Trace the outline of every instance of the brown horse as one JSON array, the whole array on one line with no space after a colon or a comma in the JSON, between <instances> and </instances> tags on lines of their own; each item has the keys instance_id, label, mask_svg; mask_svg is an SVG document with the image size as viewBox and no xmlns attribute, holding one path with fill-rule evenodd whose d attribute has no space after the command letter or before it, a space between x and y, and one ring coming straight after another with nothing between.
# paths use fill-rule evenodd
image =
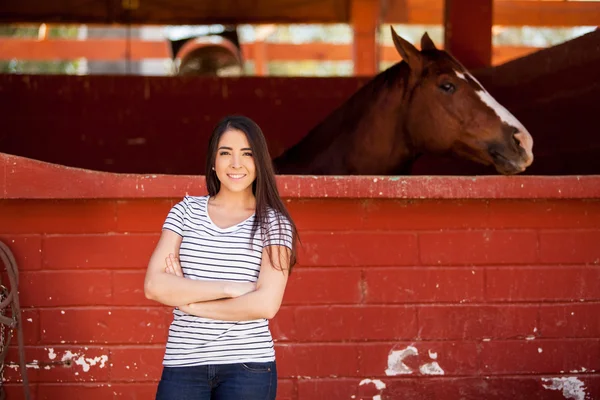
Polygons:
<instances>
[{"instance_id":1,"label":"brown horse","mask_svg":"<svg viewBox=\"0 0 600 400\"><path fill-rule=\"evenodd\" d=\"M399 36L392 27L391 32L395 46L403 61L378 74L295 145L274 160L276 171L281 174L348 175L373 175L408 174L413 162L422 154L452 154L494 167L500 173L509 175L524 171L533 161L533 140L523 125L491 96L473 76L455 59L445 51L437 49L426 32L421 39L421 51Z\"/></svg>"}]
</instances>

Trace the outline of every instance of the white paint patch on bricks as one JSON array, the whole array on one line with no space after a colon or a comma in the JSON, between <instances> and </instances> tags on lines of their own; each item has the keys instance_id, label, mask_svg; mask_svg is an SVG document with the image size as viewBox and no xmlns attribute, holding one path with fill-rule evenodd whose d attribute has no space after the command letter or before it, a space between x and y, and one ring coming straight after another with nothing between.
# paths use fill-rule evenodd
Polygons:
<instances>
[{"instance_id":1,"label":"white paint patch on bricks","mask_svg":"<svg viewBox=\"0 0 600 400\"><path fill-rule=\"evenodd\" d=\"M79 365L82 367L83 372L88 372L91 366L94 366L99 363L99 368L104 368L105 364L108 359L108 355L103 355L92 358L86 358L85 355L77 353L73 353L70 351L66 351L61 360L64 361L71 360L74 364Z\"/></svg>"},{"instance_id":2,"label":"white paint patch on bricks","mask_svg":"<svg viewBox=\"0 0 600 400\"><path fill-rule=\"evenodd\" d=\"M576 377L556 377L554 378L542 378L543 385L544 389L562 391L563 398L570 400L586 400L585 384Z\"/></svg>"},{"instance_id":3,"label":"white paint patch on bricks","mask_svg":"<svg viewBox=\"0 0 600 400\"><path fill-rule=\"evenodd\" d=\"M359 387L360 386L371 383L375 385L375 386L378 390L382 390L386 388L386 384L380 380L376 379L364 379L359 383Z\"/></svg>"},{"instance_id":4,"label":"white paint patch on bricks","mask_svg":"<svg viewBox=\"0 0 600 400\"><path fill-rule=\"evenodd\" d=\"M421 374L426 375L444 375L445 373L444 371L435 360L434 362L422 365L419 370L420 370Z\"/></svg>"},{"instance_id":5,"label":"white paint patch on bricks","mask_svg":"<svg viewBox=\"0 0 600 400\"><path fill-rule=\"evenodd\" d=\"M387 369L385 370L385 374L388 376L405 375L413 373L413 370L406 365L403 361L406 357L418 355L418 350L413 346L409 346L402 350L392 350L388 355Z\"/></svg>"},{"instance_id":6,"label":"white paint patch on bricks","mask_svg":"<svg viewBox=\"0 0 600 400\"><path fill-rule=\"evenodd\" d=\"M386 384L380 380L376 379L369 379L367 378L362 380L359 384L359 386L370 384L376 385L375 386L378 391L379 389L379 394L373 396L371 400L382 400L381 395L382 391L386 388ZM353 399L356 396L352 396Z\"/></svg>"}]
</instances>

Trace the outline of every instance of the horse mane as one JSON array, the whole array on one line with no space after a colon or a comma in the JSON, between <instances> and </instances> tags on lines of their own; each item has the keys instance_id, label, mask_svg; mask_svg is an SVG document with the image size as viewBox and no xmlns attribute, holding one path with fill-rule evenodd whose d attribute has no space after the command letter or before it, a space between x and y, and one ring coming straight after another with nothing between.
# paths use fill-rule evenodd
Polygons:
<instances>
[{"instance_id":1,"label":"horse mane","mask_svg":"<svg viewBox=\"0 0 600 400\"><path fill-rule=\"evenodd\" d=\"M298 167L302 166L302 161L317 150L325 150L337 139L341 136L349 136L357 127L365 114L369 113L372 108L368 101L373 99L385 92L385 90L395 85L398 79L406 79L409 71L405 62L398 62L375 76L311 130L296 144L285 151L273 160L279 172L284 172L289 167L294 166Z\"/></svg>"}]
</instances>

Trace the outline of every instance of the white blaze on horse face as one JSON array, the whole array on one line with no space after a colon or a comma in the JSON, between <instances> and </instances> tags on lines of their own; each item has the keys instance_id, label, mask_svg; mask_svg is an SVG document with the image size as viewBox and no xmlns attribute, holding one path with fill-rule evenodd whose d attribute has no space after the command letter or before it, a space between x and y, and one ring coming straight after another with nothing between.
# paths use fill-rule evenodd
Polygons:
<instances>
[{"instance_id":1,"label":"white blaze on horse face","mask_svg":"<svg viewBox=\"0 0 600 400\"><path fill-rule=\"evenodd\" d=\"M533 155L532 151L533 143L533 139L527 130L517 118L513 115L486 91L482 84L472 75L468 74L469 78L476 82L483 89L475 91L484 104L491 108L500 119L500 120L509 125L518 129L519 133L515 134L515 138L520 142L521 147L525 150L526 156L526 166L530 166L533 161ZM455 70L456 75L461 79L468 81L464 73Z\"/></svg>"}]
</instances>

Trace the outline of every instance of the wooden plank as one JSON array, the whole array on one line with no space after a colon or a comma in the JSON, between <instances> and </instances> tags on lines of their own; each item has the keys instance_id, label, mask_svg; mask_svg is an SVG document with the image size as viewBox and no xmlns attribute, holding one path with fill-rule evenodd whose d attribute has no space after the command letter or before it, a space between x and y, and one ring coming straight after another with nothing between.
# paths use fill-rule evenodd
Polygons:
<instances>
[{"instance_id":1,"label":"wooden plank","mask_svg":"<svg viewBox=\"0 0 600 400\"><path fill-rule=\"evenodd\" d=\"M125 60L127 52L127 39L98 39L76 40L45 40L0 38L0 59L14 59L43 61L60 60L69 60L81 58L97 61ZM135 60L170 57L170 49L167 41L154 41L130 40L130 59Z\"/></svg>"},{"instance_id":2,"label":"wooden plank","mask_svg":"<svg viewBox=\"0 0 600 400\"><path fill-rule=\"evenodd\" d=\"M346 0L265 0L243 1L185 0L174 2L166 0L20 0L3 2L0 12L0 22L7 23L36 22L117 24L158 24L171 25L232 24L247 23L251 24L270 23L290 23L299 22L330 23L349 21L348 6Z\"/></svg>"},{"instance_id":3,"label":"wooden plank","mask_svg":"<svg viewBox=\"0 0 600 400\"><path fill-rule=\"evenodd\" d=\"M368 76L375 75L379 68L379 47L377 44L377 35L381 19L381 4L380 0L351 0L351 25L353 30L352 57L355 77L361 75Z\"/></svg>"},{"instance_id":4,"label":"wooden plank","mask_svg":"<svg viewBox=\"0 0 600 400\"><path fill-rule=\"evenodd\" d=\"M350 23L350 6L347 0L262 0L248 1L180 0L175 4L165 0L20 0L16 1L4 1L0 7L0 23L53 22L59 23L120 24L168 24L173 25L227 23ZM561 1L495 0L494 5L494 23L498 25L531 26L596 26L600 24L600 2ZM387 23L422 24L438 25L443 23L443 0L386 0L383 21Z\"/></svg>"},{"instance_id":5,"label":"wooden plank","mask_svg":"<svg viewBox=\"0 0 600 400\"><path fill-rule=\"evenodd\" d=\"M495 0L493 6L493 21L494 25L517 26L540 26L551 27L574 26L595 26L600 25L600 2L566 1L499 0ZM444 0L389 0L384 18L384 23L438 25L444 23ZM465 13L461 20L464 24L465 21L472 22ZM474 6L480 2L472 1Z\"/></svg>"},{"instance_id":6,"label":"wooden plank","mask_svg":"<svg viewBox=\"0 0 600 400\"><path fill-rule=\"evenodd\" d=\"M445 48L465 65L469 69L481 68L491 65L492 55L492 30L493 8L493 0L478 0L476 3L471 0L446 0L445 13L444 32ZM469 22L468 24L464 23L465 17Z\"/></svg>"},{"instance_id":7,"label":"wooden plank","mask_svg":"<svg viewBox=\"0 0 600 400\"><path fill-rule=\"evenodd\" d=\"M495 0L494 7L494 24L498 25L559 27L566 26L596 26L600 25L600 2L596 1L592 2L582 1L529 1L523 0L519 1Z\"/></svg>"},{"instance_id":8,"label":"wooden plank","mask_svg":"<svg viewBox=\"0 0 600 400\"><path fill-rule=\"evenodd\" d=\"M89 39L84 41L78 40L48 40L0 38L0 60L8 60L12 59L46 61L55 60L69 60L81 58L100 61L116 61L125 59L126 49L126 39ZM344 44L318 43L303 44L273 43L263 43L266 48L259 51L264 51L268 56L268 61L296 61L307 60L346 61L352 58L352 45ZM131 60L156 59L163 59L170 58L170 49L165 41L144 41L136 39L130 41ZM515 46L502 46L493 48L493 64L496 65L531 53L540 49L535 47ZM400 57L392 45L380 47L380 56L382 61L389 62L399 61ZM256 60L258 50L255 43L247 43L242 45L242 51L246 60ZM442 49L442 44L435 44Z\"/></svg>"}]
</instances>

